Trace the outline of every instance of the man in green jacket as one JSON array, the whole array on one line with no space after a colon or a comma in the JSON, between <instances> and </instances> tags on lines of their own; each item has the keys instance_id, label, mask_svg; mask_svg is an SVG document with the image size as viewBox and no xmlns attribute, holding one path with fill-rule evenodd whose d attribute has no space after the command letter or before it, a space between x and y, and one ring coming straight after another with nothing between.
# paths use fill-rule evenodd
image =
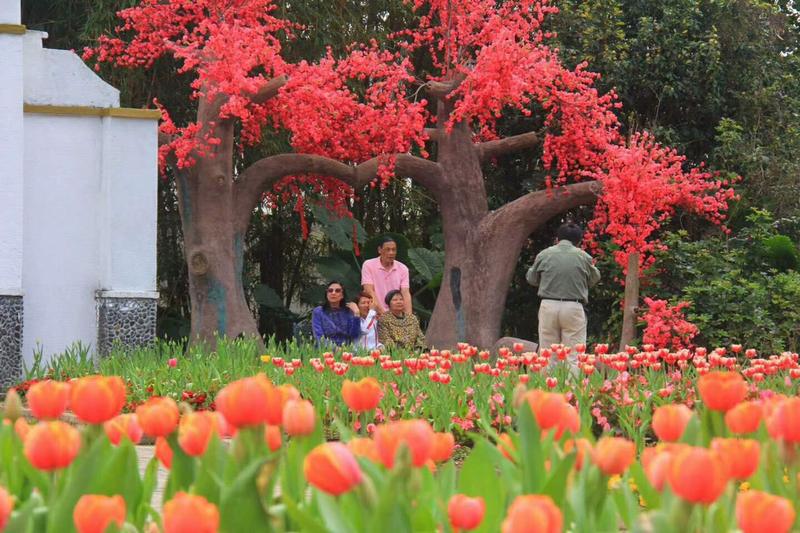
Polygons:
<instances>
[{"instance_id":1,"label":"man in green jacket","mask_svg":"<svg viewBox=\"0 0 800 533\"><path fill-rule=\"evenodd\" d=\"M594 265L591 256L579 248L583 235L583 229L578 225L570 222L561 225L557 232L557 244L544 250L537 255L533 265L526 274L527 282L534 286L538 286L538 295L541 299L538 317L539 348L549 348L553 343L573 347L578 344L585 344L587 323L583 305L588 303L588 288L596 284L600 279L600 272Z\"/></svg>"}]
</instances>

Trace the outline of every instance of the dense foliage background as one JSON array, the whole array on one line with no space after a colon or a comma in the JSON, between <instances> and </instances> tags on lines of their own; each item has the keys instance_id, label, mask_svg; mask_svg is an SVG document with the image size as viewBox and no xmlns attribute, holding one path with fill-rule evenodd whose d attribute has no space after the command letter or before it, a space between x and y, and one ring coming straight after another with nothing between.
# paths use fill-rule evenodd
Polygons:
<instances>
[{"instance_id":1,"label":"dense foliage background","mask_svg":"<svg viewBox=\"0 0 800 533\"><path fill-rule=\"evenodd\" d=\"M670 247L643 282L642 295L693 302L686 316L700 328L699 343L724 344L737 340L767 350L797 349L800 341L800 280L797 248L800 230L800 63L796 53L800 31L800 20L790 0L562 0L557 3L562 12L548 20L564 56L570 66L588 60L591 69L602 74L601 89L615 89L624 105L620 119L629 132L647 128L696 163L704 163L721 173L721 178L742 177L736 188L742 197L732 210L729 236L685 216L675 217L670 232L691 237L688 243L667 236ZM399 235L402 259L411 265L416 307L424 321L433 305L442 265L442 244L437 207L424 190L404 180L394 180L387 189L371 188L352 206L354 221L332 219L324 208L306 202L304 215L313 227L309 239L303 239L297 207L290 203L256 213L248 236L245 280L262 334L288 338L307 306L321 299L320 279L340 278L352 291L358 286L357 264L375 251L374 237L387 231ZM342 51L350 42L379 38L404 27L410 11L400 0L308 0L284 5L285 15L306 27L288 47L290 57L315 59L329 46ZM176 339L188 333L189 302L180 226L172 181L159 180L158 269L160 297L159 335ZM23 24L48 32L47 47L81 49L115 24L115 11L137 3L131 0L23 0ZM158 64L149 72L101 70L101 75L122 91L123 106L147 107L157 93L172 110L189 100L186 80L165 75L167 65ZM531 239L523 251L509 295L503 333L535 340L537 300L533 289L524 283L524 273L536 253L551 243L556 221ZM621 273L611 260L598 259L605 278L593 292L589 313L591 341L614 341L620 334ZM498 206L538 186L544 176L537 152L507 157L488 175L491 203ZM259 149L247 152L240 164L287 147L286 139L270 137ZM530 118L510 114L501 127L508 134L530 130ZM570 215L578 221L589 221L592 211L585 208Z\"/></svg>"}]
</instances>

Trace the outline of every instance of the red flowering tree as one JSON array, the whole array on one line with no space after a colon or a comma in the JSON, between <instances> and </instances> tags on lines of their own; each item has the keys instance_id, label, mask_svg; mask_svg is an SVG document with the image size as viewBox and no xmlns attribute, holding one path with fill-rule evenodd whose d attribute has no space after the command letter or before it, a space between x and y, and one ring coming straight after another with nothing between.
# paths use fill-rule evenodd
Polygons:
<instances>
[{"instance_id":1,"label":"red flowering tree","mask_svg":"<svg viewBox=\"0 0 800 533\"><path fill-rule=\"evenodd\" d=\"M429 190L440 206L445 239L445 274L428 332L428 341L440 347L463 340L486 347L496 340L511 278L525 239L551 218L577 206L599 202L594 230L608 234L620 247L620 261L628 251L639 250L647 258L659 226L679 205L719 223L732 191L701 170L686 170L683 159L643 134L626 139L619 134L614 94L599 94L593 84L597 76L581 65L571 70L562 65L541 23L556 9L546 0L414 0L417 25L395 35L390 49L379 49L375 44L356 46L344 57L327 56L315 63L287 63L281 56L282 44L296 28L288 21L273 17L272 0L144 0L139 6L119 12L124 23L85 55L124 67L145 67L166 54L178 60L181 72L191 72L198 117L188 125L174 125L165 109L161 129L162 166L171 166L176 173L190 281L193 338L211 341L213 332L235 335L256 333L255 323L245 302L241 279L243 237L252 212L267 192L297 193L308 182L338 205L371 181L407 176ZM505 153L538 149L550 175L544 188L530 193L489 212L483 168ZM243 146L254 145L268 128L288 130L293 152L266 157L247 168L234 168L235 139ZM541 114L542 129L499 139L495 122L513 108L526 115ZM434 72L416 72L409 58L428 53ZM429 158L425 147L436 144L436 160ZM417 98L420 83L430 101Z\"/></svg>"}]
</instances>

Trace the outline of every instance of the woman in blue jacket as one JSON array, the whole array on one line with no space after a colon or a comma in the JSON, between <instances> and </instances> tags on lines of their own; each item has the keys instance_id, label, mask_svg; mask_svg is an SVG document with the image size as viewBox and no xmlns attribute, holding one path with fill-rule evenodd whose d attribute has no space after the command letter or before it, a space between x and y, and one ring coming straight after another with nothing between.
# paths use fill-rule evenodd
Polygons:
<instances>
[{"instance_id":1,"label":"woman in blue jacket","mask_svg":"<svg viewBox=\"0 0 800 533\"><path fill-rule=\"evenodd\" d=\"M337 281L331 281L327 286L325 303L313 309L312 316L312 329L313 335L318 344L333 343L337 345L352 344L357 340L361 332L361 327L358 308L356 304L351 302L346 304L346 294L343 285Z\"/></svg>"}]
</instances>

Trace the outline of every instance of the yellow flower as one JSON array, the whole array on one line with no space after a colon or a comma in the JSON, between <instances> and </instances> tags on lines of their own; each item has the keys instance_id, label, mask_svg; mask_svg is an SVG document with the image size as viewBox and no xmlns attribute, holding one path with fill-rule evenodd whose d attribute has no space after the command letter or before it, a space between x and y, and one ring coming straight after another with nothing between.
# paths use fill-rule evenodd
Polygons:
<instances>
[{"instance_id":1,"label":"yellow flower","mask_svg":"<svg viewBox=\"0 0 800 533\"><path fill-rule=\"evenodd\" d=\"M638 491L638 487L634 479L631 477L632 478L628 478L628 483L631 490L635 492Z\"/></svg>"},{"instance_id":2,"label":"yellow flower","mask_svg":"<svg viewBox=\"0 0 800 533\"><path fill-rule=\"evenodd\" d=\"M271 356L267 354L260 356L261 361L265 363L269 363L271 359Z\"/></svg>"},{"instance_id":3,"label":"yellow flower","mask_svg":"<svg viewBox=\"0 0 800 533\"><path fill-rule=\"evenodd\" d=\"M739 491L742 492L746 491L750 489L750 483L745 481L746 482L742 482L739 486Z\"/></svg>"},{"instance_id":4,"label":"yellow flower","mask_svg":"<svg viewBox=\"0 0 800 533\"><path fill-rule=\"evenodd\" d=\"M608 480L607 485L609 489L613 490L619 487L621 483L621 476L617 474L611 476Z\"/></svg>"}]
</instances>

